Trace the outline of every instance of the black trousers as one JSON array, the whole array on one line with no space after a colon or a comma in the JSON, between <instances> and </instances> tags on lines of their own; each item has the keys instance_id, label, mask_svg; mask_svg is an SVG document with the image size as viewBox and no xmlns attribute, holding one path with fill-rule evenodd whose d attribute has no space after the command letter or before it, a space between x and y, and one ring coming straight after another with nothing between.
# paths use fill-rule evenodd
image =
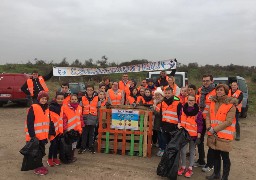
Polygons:
<instances>
[{"instance_id":1,"label":"black trousers","mask_svg":"<svg viewBox=\"0 0 256 180\"><path fill-rule=\"evenodd\" d=\"M58 152L59 140L59 136L56 136L51 142L50 140L50 145L49 150L48 159L52 159L52 158L56 159L57 157Z\"/></svg>"},{"instance_id":2,"label":"black trousers","mask_svg":"<svg viewBox=\"0 0 256 180\"><path fill-rule=\"evenodd\" d=\"M230 170L231 164L229 156L229 152L226 152L218 150L213 150L214 154L214 174L220 176L221 164L221 157L223 161L223 172L222 179L228 179L229 174Z\"/></svg>"},{"instance_id":3,"label":"black trousers","mask_svg":"<svg viewBox=\"0 0 256 180\"><path fill-rule=\"evenodd\" d=\"M152 139L153 144L156 144L157 143L158 135L157 133L159 132L157 130L153 130L153 134Z\"/></svg>"},{"instance_id":4,"label":"black trousers","mask_svg":"<svg viewBox=\"0 0 256 180\"><path fill-rule=\"evenodd\" d=\"M94 141L94 135L95 129L95 125L85 125L85 127L83 127L82 136L81 149L85 149L87 147L87 143L89 148L92 147L93 147Z\"/></svg>"},{"instance_id":5,"label":"black trousers","mask_svg":"<svg viewBox=\"0 0 256 180\"><path fill-rule=\"evenodd\" d=\"M198 162L201 164L205 164L205 156L204 143L204 139L206 131L206 126L205 119L203 119L203 129L201 135L201 139L200 137L201 142L198 146L198 151L199 157Z\"/></svg>"}]
</instances>

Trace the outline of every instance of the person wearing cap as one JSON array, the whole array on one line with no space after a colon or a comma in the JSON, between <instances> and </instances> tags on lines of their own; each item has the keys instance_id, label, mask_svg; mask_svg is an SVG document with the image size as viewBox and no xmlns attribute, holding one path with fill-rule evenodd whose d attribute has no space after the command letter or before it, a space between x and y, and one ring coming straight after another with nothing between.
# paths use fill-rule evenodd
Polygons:
<instances>
[{"instance_id":1,"label":"person wearing cap","mask_svg":"<svg viewBox=\"0 0 256 180\"><path fill-rule=\"evenodd\" d=\"M164 147L163 140L160 129L161 125L161 116L160 114L156 112L157 105L161 103L163 101L164 95L164 94L160 87L157 87L157 88L154 93L153 107L154 111L154 119L153 134L153 138L151 139L157 139L154 141L158 141L159 151L157 152L157 156L161 157L163 155L164 151Z\"/></svg>"},{"instance_id":2,"label":"person wearing cap","mask_svg":"<svg viewBox=\"0 0 256 180\"><path fill-rule=\"evenodd\" d=\"M231 142L232 142L234 138L235 128L236 117L235 119L236 111L237 99L232 97L228 97L229 87L225 84L220 84L215 87L216 92L216 96L211 97L211 101L210 105L209 110L206 117L206 127L208 136L207 141L207 146L213 150L214 171L211 176L206 176L206 179L211 180L216 179L220 179L221 175L220 176L221 164L221 158L223 162L223 167L222 180L227 180L229 175L231 164L229 156L229 152L232 150L232 146Z\"/></svg>"},{"instance_id":3,"label":"person wearing cap","mask_svg":"<svg viewBox=\"0 0 256 180\"><path fill-rule=\"evenodd\" d=\"M28 97L29 98L31 97L34 104L36 100L39 92L42 91L49 92L49 90L45 82L46 81L50 79L53 75L53 70L50 71L50 73L44 76L38 75L38 71L34 70L32 74L32 77L25 82L21 88L21 89Z\"/></svg>"},{"instance_id":4,"label":"person wearing cap","mask_svg":"<svg viewBox=\"0 0 256 180\"><path fill-rule=\"evenodd\" d=\"M32 104L28 111L27 116L27 120L26 118L25 124L26 142L38 140L39 142L40 155L35 159L36 158L29 156L31 155L25 155L23 161L21 171L35 170L34 171L34 173L38 175L46 175L48 172L47 168L43 166L42 159L45 154L45 145L47 142L48 137L49 133L49 123L50 125L49 111L48 104L47 103L49 99L48 93L44 91L40 91L37 98L38 102L39 103ZM54 131L53 134L54 136Z\"/></svg>"}]
</instances>

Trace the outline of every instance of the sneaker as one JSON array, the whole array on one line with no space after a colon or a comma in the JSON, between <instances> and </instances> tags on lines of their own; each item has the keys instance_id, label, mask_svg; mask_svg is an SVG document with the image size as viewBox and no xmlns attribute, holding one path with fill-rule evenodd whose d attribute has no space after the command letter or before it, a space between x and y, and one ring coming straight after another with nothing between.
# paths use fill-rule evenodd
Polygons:
<instances>
[{"instance_id":1,"label":"sneaker","mask_svg":"<svg viewBox=\"0 0 256 180\"><path fill-rule=\"evenodd\" d=\"M189 178L193 175L193 171L191 169L187 169L187 170L184 176L188 178Z\"/></svg>"},{"instance_id":2,"label":"sneaker","mask_svg":"<svg viewBox=\"0 0 256 180\"><path fill-rule=\"evenodd\" d=\"M159 150L157 154L158 157L162 157L164 153L164 150Z\"/></svg>"},{"instance_id":3,"label":"sneaker","mask_svg":"<svg viewBox=\"0 0 256 180\"><path fill-rule=\"evenodd\" d=\"M45 173L48 173L48 169L44 166L40 167L47 172Z\"/></svg>"},{"instance_id":4,"label":"sneaker","mask_svg":"<svg viewBox=\"0 0 256 180\"><path fill-rule=\"evenodd\" d=\"M212 167L211 169L210 167L206 165L206 166L202 168L202 171L205 172L209 172L215 168Z\"/></svg>"},{"instance_id":5,"label":"sneaker","mask_svg":"<svg viewBox=\"0 0 256 180\"><path fill-rule=\"evenodd\" d=\"M59 160L56 158L57 159L53 159L54 166L55 165L57 166L61 164L60 161L61 160Z\"/></svg>"},{"instance_id":6,"label":"sneaker","mask_svg":"<svg viewBox=\"0 0 256 180\"><path fill-rule=\"evenodd\" d=\"M86 149L79 149L78 154L84 154L86 151Z\"/></svg>"},{"instance_id":7,"label":"sneaker","mask_svg":"<svg viewBox=\"0 0 256 180\"><path fill-rule=\"evenodd\" d=\"M97 153L96 152L94 148L95 147L92 147L88 150L93 154Z\"/></svg>"},{"instance_id":8,"label":"sneaker","mask_svg":"<svg viewBox=\"0 0 256 180\"><path fill-rule=\"evenodd\" d=\"M34 173L37 175L41 175L42 176L47 174L49 172L45 170L47 169L45 169L41 167L36 169L35 168Z\"/></svg>"},{"instance_id":9,"label":"sneaker","mask_svg":"<svg viewBox=\"0 0 256 180\"><path fill-rule=\"evenodd\" d=\"M54 163L52 159L48 159L47 162L48 166L53 167L54 165Z\"/></svg>"},{"instance_id":10,"label":"sneaker","mask_svg":"<svg viewBox=\"0 0 256 180\"><path fill-rule=\"evenodd\" d=\"M194 167L203 167L207 164L203 163L202 163L198 161L194 162L193 168Z\"/></svg>"},{"instance_id":11,"label":"sneaker","mask_svg":"<svg viewBox=\"0 0 256 180\"><path fill-rule=\"evenodd\" d=\"M186 169L181 167L178 171L178 175L181 176L182 176L185 171L185 170Z\"/></svg>"}]
</instances>

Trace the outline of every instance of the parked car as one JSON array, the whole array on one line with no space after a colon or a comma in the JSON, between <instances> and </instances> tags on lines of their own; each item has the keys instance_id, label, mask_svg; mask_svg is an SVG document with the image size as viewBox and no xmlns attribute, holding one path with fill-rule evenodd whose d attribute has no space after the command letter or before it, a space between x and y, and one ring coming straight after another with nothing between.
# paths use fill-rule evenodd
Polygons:
<instances>
[{"instance_id":1,"label":"parked car","mask_svg":"<svg viewBox=\"0 0 256 180\"><path fill-rule=\"evenodd\" d=\"M0 75L0 106L4 106L3 105L8 103L9 101L22 104L26 106L30 106L31 102L30 99L28 99L26 94L21 91L21 87L26 81L26 80L30 78L28 74L10 73L3 73L1 74Z\"/></svg>"},{"instance_id":2,"label":"parked car","mask_svg":"<svg viewBox=\"0 0 256 180\"><path fill-rule=\"evenodd\" d=\"M246 81L243 77L239 76L236 76L232 77L214 77L214 84L216 84L216 85L220 83L226 84L230 86L231 83L233 82L237 82L239 88L243 93L242 109L241 112L240 117L245 118L247 117L248 107L248 89Z\"/></svg>"}]
</instances>

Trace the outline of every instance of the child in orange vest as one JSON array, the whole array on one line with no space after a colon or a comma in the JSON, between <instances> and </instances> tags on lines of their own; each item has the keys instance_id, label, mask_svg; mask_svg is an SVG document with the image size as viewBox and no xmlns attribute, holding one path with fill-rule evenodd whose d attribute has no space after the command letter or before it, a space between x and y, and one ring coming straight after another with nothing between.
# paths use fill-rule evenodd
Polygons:
<instances>
[{"instance_id":1,"label":"child in orange vest","mask_svg":"<svg viewBox=\"0 0 256 180\"><path fill-rule=\"evenodd\" d=\"M74 155L77 143L77 141L79 137L82 132L82 128L84 125L82 115L82 108L79 104L78 102L78 98L76 94L72 94L70 97L70 101L67 105L63 106L63 129L64 135L66 135L70 137L71 140L72 138L72 152L71 159L68 160L68 163L71 163L76 161L77 159Z\"/></svg>"},{"instance_id":2,"label":"child in orange vest","mask_svg":"<svg viewBox=\"0 0 256 180\"><path fill-rule=\"evenodd\" d=\"M90 152L93 154L95 154L94 141L94 135L96 126L98 122L98 98L97 94L94 90L94 86L90 85L87 86L85 97L84 95L82 98L83 114L83 119L85 126L83 127L82 136L81 149L77 152L80 154L82 154L86 152L88 146Z\"/></svg>"},{"instance_id":3,"label":"child in orange vest","mask_svg":"<svg viewBox=\"0 0 256 180\"><path fill-rule=\"evenodd\" d=\"M179 98L182 105L184 105L187 101L187 88L186 87L182 87L180 90L180 93Z\"/></svg>"},{"instance_id":4,"label":"child in orange vest","mask_svg":"<svg viewBox=\"0 0 256 180\"><path fill-rule=\"evenodd\" d=\"M55 98L51 103L49 108L50 112L50 120L51 118L50 127L50 131L48 132L52 132L53 130L52 136L50 136L50 144L48 157L47 164L51 167L55 165L60 165L60 161L57 159L57 155L59 140L60 135L63 133L63 121L61 116L62 106L64 99L64 93L58 92L57 91Z\"/></svg>"},{"instance_id":5,"label":"child in orange vest","mask_svg":"<svg viewBox=\"0 0 256 180\"><path fill-rule=\"evenodd\" d=\"M185 128L188 132L191 138L190 142L181 149L181 167L178 172L179 177L180 176L184 174L185 177L189 178L193 175L192 167L194 163L195 153L195 146L200 143L200 139L203 127L203 122L202 115L198 115L199 111L199 107L196 103L196 97L193 95L188 95L188 102L184 104L180 120L178 124L178 128ZM186 155L187 147L189 144L189 150L190 154L189 161L189 166L186 170Z\"/></svg>"},{"instance_id":6,"label":"child in orange vest","mask_svg":"<svg viewBox=\"0 0 256 180\"><path fill-rule=\"evenodd\" d=\"M137 99L137 104L147 106L149 107L153 105L153 100L152 91L150 89L146 88L145 91L145 92L144 96L139 96Z\"/></svg>"},{"instance_id":7,"label":"child in orange vest","mask_svg":"<svg viewBox=\"0 0 256 180\"><path fill-rule=\"evenodd\" d=\"M38 175L45 175L49 172L47 168L43 166L42 159L45 154L45 145L47 142L48 135L49 129L49 121L50 123L49 114L49 110L47 102L49 98L48 94L44 91L40 91L37 98L38 103L34 104L29 108L27 116L27 120L25 122L26 142L33 141L39 141L39 151L40 149L39 156L35 158L29 155L25 155L23 161L21 171L35 170L34 171L34 173Z\"/></svg>"},{"instance_id":8,"label":"child in orange vest","mask_svg":"<svg viewBox=\"0 0 256 180\"><path fill-rule=\"evenodd\" d=\"M131 105L135 103L136 104L138 96L138 92L137 88L134 88L131 95L127 97L126 105L127 103L127 105Z\"/></svg>"}]
</instances>

